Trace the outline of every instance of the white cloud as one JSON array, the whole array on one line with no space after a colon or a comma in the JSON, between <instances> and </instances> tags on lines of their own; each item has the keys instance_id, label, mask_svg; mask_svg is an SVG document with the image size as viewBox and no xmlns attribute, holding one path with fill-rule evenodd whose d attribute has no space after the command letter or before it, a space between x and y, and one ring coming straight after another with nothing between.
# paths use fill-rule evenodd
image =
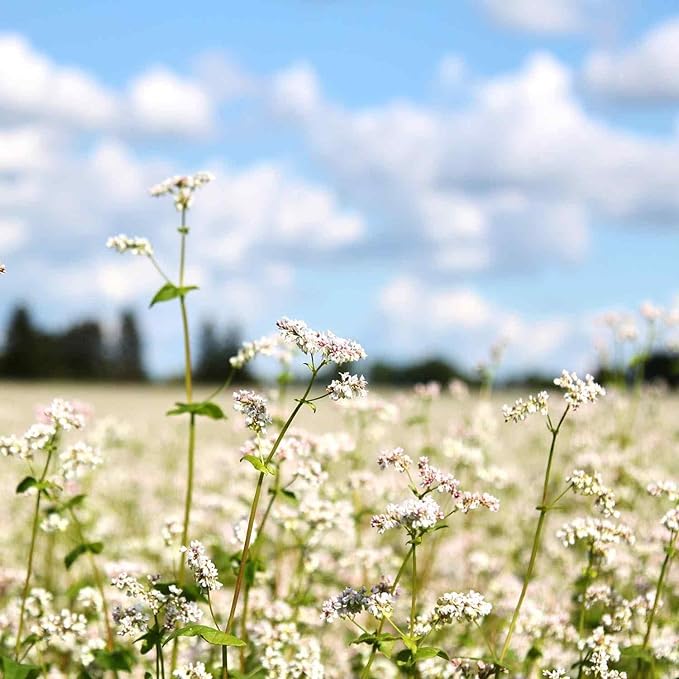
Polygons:
<instances>
[{"instance_id":1,"label":"white cloud","mask_svg":"<svg viewBox=\"0 0 679 679\"><path fill-rule=\"evenodd\" d=\"M596 51L588 57L584 67L585 82L593 92L608 98L646 103L679 101L679 70L676 66L679 62L679 18L672 18L648 31L637 43L626 49L618 52Z\"/></svg>"},{"instance_id":2,"label":"white cloud","mask_svg":"<svg viewBox=\"0 0 679 679\"><path fill-rule=\"evenodd\" d=\"M456 54L448 54L441 59L437 68L436 79L439 85L445 89L454 89L459 87L465 80L467 76L467 66L463 57Z\"/></svg>"},{"instance_id":3,"label":"white cloud","mask_svg":"<svg viewBox=\"0 0 679 679\"><path fill-rule=\"evenodd\" d=\"M21 220L14 218L0 216L0 252L5 259L7 254L16 250L26 241L26 229L25 225Z\"/></svg>"},{"instance_id":4,"label":"white cloud","mask_svg":"<svg viewBox=\"0 0 679 679\"><path fill-rule=\"evenodd\" d=\"M169 134L173 132L179 132L189 135L204 135L213 130L215 113L213 103L207 93L196 83L181 77L162 67L156 67L140 75L133 80L129 88L129 104L133 125L146 132L158 134Z\"/></svg>"},{"instance_id":5,"label":"white cloud","mask_svg":"<svg viewBox=\"0 0 679 679\"><path fill-rule=\"evenodd\" d=\"M532 33L561 34L581 33L592 23L592 12L598 9L603 4L601 0L482 0L482 6L492 20L503 26Z\"/></svg>"},{"instance_id":6,"label":"white cloud","mask_svg":"<svg viewBox=\"0 0 679 679\"><path fill-rule=\"evenodd\" d=\"M472 288L464 286L453 287L437 286L409 276L399 276L388 282L380 292L377 303L389 333L407 350L415 354L438 353L451 356L453 348L467 367L471 367L475 362L486 358L485 353L492 344L500 338L508 342L513 367L532 368L561 354L566 340L574 334L574 327L568 318L557 316L530 319L511 309L495 304Z\"/></svg>"},{"instance_id":7,"label":"white cloud","mask_svg":"<svg viewBox=\"0 0 679 679\"><path fill-rule=\"evenodd\" d=\"M270 84L272 103L276 110L283 114L296 118L306 118L316 113L320 104L320 88L316 74L313 68L307 64L296 64L275 74Z\"/></svg>"}]
</instances>

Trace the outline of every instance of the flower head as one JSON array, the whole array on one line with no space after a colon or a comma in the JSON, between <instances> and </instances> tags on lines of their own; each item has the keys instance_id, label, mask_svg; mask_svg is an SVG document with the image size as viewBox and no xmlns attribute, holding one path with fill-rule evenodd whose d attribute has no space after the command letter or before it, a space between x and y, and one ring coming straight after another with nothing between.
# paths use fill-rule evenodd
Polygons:
<instances>
[{"instance_id":1,"label":"flower head","mask_svg":"<svg viewBox=\"0 0 679 679\"><path fill-rule=\"evenodd\" d=\"M239 390L233 394L234 404L234 410L241 413L245 416L246 426L258 434L266 434L266 428L272 421L267 409L267 402L265 398L250 390Z\"/></svg>"},{"instance_id":2,"label":"flower head","mask_svg":"<svg viewBox=\"0 0 679 679\"><path fill-rule=\"evenodd\" d=\"M338 400L349 399L366 396L367 392L367 381L364 376L352 375L346 372L340 372L338 381L333 379L326 389L330 396L331 400L338 401Z\"/></svg>"},{"instance_id":3,"label":"flower head","mask_svg":"<svg viewBox=\"0 0 679 679\"><path fill-rule=\"evenodd\" d=\"M602 386L595 382L593 376L589 374L585 375L585 380L580 379L575 372L570 373L564 369L560 377L554 379L554 384L564 390L564 399L571 409L575 410L585 403L594 403L601 396L605 396L606 392Z\"/></svg>"},{"instance_id":4,"label":"flower head","mask_svg":"<svg viewBox=\"0 0 679 679\"><path fill-rule=\"evenodd\" d=\"M179 549L182 553L186 553L187 564L192 571L197 584L205 591L211 591L221 589L222 583L218 581L219 574L212 560L207 556L205 548L203 544L197 540L193 540L188 548L183 546Z\"/></svg>"},{"instance_id":5,"label":"flower head","mask_svg":"<svg viewBox=\"0 0 679 679\"><path fill-rule=\"evenodd\" d=\"M325 361L339 365L360 360L367 356L360 344L352 340L339 337L330 331L323 333L310 329L302 320L292 320L285 317L276 322L282 337L285 341L296 345L304 354L311 355L320 354Z\"/></svg>"},{"instance_id":6,"label":"flower head","mask_svg":"<svg viewBox=\"0 0 679 679\"><path fill-rule=\"evenodd\" d=\"M517 422L525 420L528 415L539 413L545 416L548 412L548 404L549 394L545 391L541 391L535 396L529 395L528 400L524 401L520 398L516 400L513 406L504 405L502 411L506 422Z\"/></svg>"},{"instance_id":7,"label":"flower head","mask_svg":"<svg viewBox=\"0 0 679 679\"><path fill-rule=\"evenodd\" d=\"M199 188L214 180L214 175L208 172L202 171L193 175L183 176L179 175L173 176L154 186L149 191L152 197L157 197L171 194L174 198L175 207L180 211L189 209L193 201L193 193Z\"/></svg>"},{"instance_id":8,"label":"flower head","mask_svg":"<svg viewBox=\"0 0 679 679\"><path fill-rule=\"evenodd\" d=\"M129 237L123 233L108 239L105 247L113 249L120 253L130 252L135 255L148 256L153 256L153 249L149 240L142 237Z\"/></svg>"}]
</instances>

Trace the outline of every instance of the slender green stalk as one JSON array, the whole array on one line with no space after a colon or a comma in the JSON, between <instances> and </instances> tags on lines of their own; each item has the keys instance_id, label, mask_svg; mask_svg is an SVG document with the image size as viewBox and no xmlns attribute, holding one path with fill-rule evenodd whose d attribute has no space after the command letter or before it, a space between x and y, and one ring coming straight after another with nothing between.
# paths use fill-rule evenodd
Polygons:
<instances>
[{"instance_id":1,"label":"slender green stalk","mask_svg":"<svg viewBox=\"0 0 679 679\"><path fill-rule=\"evenodd\" d=\"M26 575L22 592L22 597L16 641L15 646L15 657L18 662L19 658L24 623L26 602L30 589L30 583L32 574L36 541L39 524L40 507L43 490L38 488L35 502L29 551ZM41 475L39 479L39 483L43 483L46 477L53 453L56 447L56 434L49 442L47 446L47 459Z\"/></svg>"},{"instance_id":2,"label":"slender green stalk","mask_svg":"<svg viewBox=\"0 0 679 679\"><path fill-rule=\"evenodd\" d=\"M547 513L552 508L548 505L547 498L556 441L561 427L569 410L567 406L556 427L552 426L551 420L547 420L552 437L544 479L541 503L538 509L539 515L534 536L528 568L524 577L522 589L512 617L509 629L498 661L502 663L510 647L512 637L514 633L529 584L532 578L538 553L540 547L542 534Z\"/></svg>"},{"instance_id":3,"label":"slender green stalk","mask_svg":"<svg viewBox=\"0 0 679 679\"><path fill-rule=\"evenodd\" d=\"M407 565L411 558L412 553L415 549L415 545L412 544L402 563L392 585L391 594L393 595L405 571ZM361 674L359 679L368 679L370 670L377 653L377 646L373 645L371 652L366 665ZM378 637L382 632L385 622L384 616L381 620L375 633Z\"/></svg>"},{"instance_id":4,"label":"slender green stalk","mask_svg":"<svg viewBox=\"0 0 679 679\"><path fill-rule=\"evenodd\" d=\"M593 561L594 557L592 544L590 546L588 553L588 561L586 569L582 596L582 600L580 606L578 622L578 637L581 641L584 634L586 607L586 598L587 592L592 580ZM578 679L581 679L583 671L584 648L580 653L578 672Z\"/></svg>"},{"instance_id":5,"label":"slender green stalk","mask_svg":"<svg viewBox=\"0 0 679 679\"><path fill-rule=\"evenodd\" d=\"M410 629L411 635L414 628L416 611L417 593L417 572L416 549L416 545L413 543L412 554L412 572L411 579L412 577L411 596L410 621Z\"/></svg>"},{"instance_id":6,"label":"slender green stalk","mask_svg":"<svg viewBox=\"0 0 679 679\"><path fill-rule=\"evenodd\" d=\"M107 650L112 652L114 645L114 636L109 617L109 611L102 577L93 554L88 552L89 561L94 582L102 601L102 614L103 614L107 640ZM86 542L82 525L73 508L69 506L68 511L75 527L81 544Z\"/></svg>"},{"instance_id":7,"label":"slender green stalk","mask_svg":"<svg viewBox=\"0 0 679 679\"><path fill-rule=\"evenodd\" d=\"M249 552L253 529L262 489L265 473L260 471L250 511L247 529L234 591L230 612L225 631L229 634L234 623L240 592L242 588L245 570L249 556ZM305 403L318 373L323 364L316 368L312 368L312 375L306 390L282 428L265 462L265 466L269 464L275 455L284 437L293 421Z\"/></svg>"},{"instance_id":8,"label":"slender green stalk","mask_svg":"<svg viewBox=\"0 0 679 679\"><path fill-rule=\"evenodd\" d=\"M653 607L649 616L642 646L643 650L647 648L650 640L652 629L664 587L670 568L672 560L676 553L676 543L679 532L671 532L666 551L666 555L663 561L656 588Z\"/></svg>"}]
</instances>

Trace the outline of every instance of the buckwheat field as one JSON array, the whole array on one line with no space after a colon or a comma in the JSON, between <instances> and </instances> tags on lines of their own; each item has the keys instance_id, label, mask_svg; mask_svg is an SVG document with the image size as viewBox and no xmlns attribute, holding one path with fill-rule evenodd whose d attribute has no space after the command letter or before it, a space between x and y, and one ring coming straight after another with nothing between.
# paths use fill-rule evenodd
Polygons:
<instances>
[{"instance_id":1,"label":"buckwheat field","mask_svg":"<svg viewBox=\"0 0 679 679\"><path fill-rule=\"evenodd\" d=\"M677 399L660 388L643 386L638 361L633 383L599 384L591 375L557 374L550 392L494 393L490 369L480 392L460 382L420 384L408 391L371 390L365 378L351 366L367 356L360 337L348 339L289 318L271 319L271 335L244 343L236 356L224 356L225 383L210 393L193 385L189 312L193 296L202 294L186 277L190 209L210 173L168 179L150 191L178 213L178 268L158 259L149 240L120 234L108 240L110 250L146 259L158 272L159 287L152 304L175 304L184 339L185 388L40 387L7 386L0 409L3 496L0 577L0 645L5 678L47 677L260 678L364 679L490 677L655 678L679 676L679 568L676 563L679 511ZM273 387L256 390L239 388L239 370L252 362L268 362L278 377ZM673 320L648 304L642 310L649 337Z\"/></svg>"}]
</instances>

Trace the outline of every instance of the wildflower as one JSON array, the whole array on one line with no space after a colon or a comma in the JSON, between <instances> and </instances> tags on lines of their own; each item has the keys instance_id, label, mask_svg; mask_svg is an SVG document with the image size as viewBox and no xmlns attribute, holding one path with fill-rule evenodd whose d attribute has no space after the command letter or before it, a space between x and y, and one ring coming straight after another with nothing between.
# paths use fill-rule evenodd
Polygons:
<instances>
[{"instance_id":1,"label":"wildflower","mask_svg":"<svg viewBox=\"0 0 679 679\"><path fill-rule=\"evenodd\" d=\"M28 444L24 438L19 438L13 435L0 437L0 455L7 457L18 457L24 459L30 458L31 454L30 449Z\"/></svg>"},{"instance_id":2,"label":"wildflower","mask_svg":"<svg viewBox=\"0 0 679 679\"><path fill-rule=\"evenodd\" d=\"M460 511L465 514L473 510L480 508L485 508L492 512L499 512L499 499L488 493L479 493L466 491L457 497L456 506L457 511Z\"/></svg>"},{"instance_id":3,"label":"wildflower","mask_svg":"<svg viewBox=\"0 0 679 679\"><path fill-rule=\"evenodd\" d=\"M174 196L174 203L178 211L186 210L190 208L192 204L194 191L215 179L213 174L203 171L189 176L183 176L177 175L169 178L158 184L153 186L149 191L150 195L154 197L159 197L165 195L170 195Z\"/></svg>"},{"instance_id":4,"label":"wildflower","mask_svg":"<svg viewBox=\"0 0 679 679\"><path fill-rule=\"evenodd\" d=\"M49 407L44 409L43 414L56 427L65 431L69 431L75 429L81 429L84 425L84 418L82 414L77 411L75 405L65 400L57 398L53 400Z\"/></svg>"},{"instance_id":5,"label":"wildflower","mask_svg":"<svg viewBox=\"0 0 679 679\"><path fill-rule=\"evenodd\" d=\"M163 527L161 531L161 536L165 545L169 547L174 544L177 539L183 532L183 527L181 522L173 517L169 519L166 519Z\"/></svg>"},{"instance_id":6,"label":"wildflower","mask_svg":"<svg viewBox=\"0 0 679 679\"><path fill-rule=\"evenodd\" d=\"M197 583L204 591L211 591L221 589L222 585L218 580L218 573L214 564L206 554L205 547L198 540L193 540L188 548L183 546L180 548L180 552L187 554L187 564L192 570Z\"/></svg>"},{"instance_id":7,"label":"wildflower","mask_svg":"<svg viewBox=\"0 0 679 679\"><path fill-rule=\"evenodd\" d=\"M259 435L266 433L266 427L273 422L267 410L267 402L265 398L250 390L239 390L233 394L234 404L234 410L243 413L245 417L246 426Z\"/></svg>"},{"instance_id":8,"label":"wildflower","mask_svg":"<svg viewBox=\"0 0 679 679\"><path fill-rule=\"evenodd\" d=\"M138 603L134 605L126 608L119 606L115 606L112 612L112 616L113 620L117 626L117 633L121 636L131 636L140 633L145 633L148 629L149 616L145 614L141 605Z\"/></svg>"},{"instance_id":9,"label":"wildflower","mask_svg":"<svg viewBox=\"0 0 679 679\"><path fill-rule=\"evenodd\" d=\"M435 381L431 381L426 383L419 383L414 386L414 392L415 396L425 401L431 401L438 398L441 393L441 384Z\"/></svg>"},{"instance_id":10,"label":"wildflower","mask_svg":"<svg viewBox=\"0 0 679 679\"><path fill-rule=\"evenodd\" d=\"M575 372L570 373L564 369L560 377L554 379L554 384L565 390L564 399L571 409L575 410L585 403L594 403L601 396L605 396L606 392L604 388L595 382L592 375L587 374L584 381L579 378Z\"/></svg>"},{"instance_id":11,"label":"wildflower","mask_svg":"<svg viewBox=\"0 0 679 679\"><path fill-rule=\"evenodd\" d=\"M565 547L573 546L578 540L587 542L594 553L601 557L610 557L614 545L624 543L634 545L635 537L631 529L623 524L615 524L606 519L576 518L571 522L564 525L557 533L557 537Z\"/></svg>"},{"instance_id":12,"label":"wildflower","mask_svg":"<svg viewBox=\"0 0 679 679\"><path fill-rule=\"evenodd\" d=\"M384 470L391 466L399 472L402 473L412 466L413 462L411 458L407 455L401 447L393 448L395 449L382 451L377 460L379 467Z\"/></svg>"},{"instance_id":13,"label":"wildflower","mask_svg":"<svg viewBox=\"0 0 679 679\"><path fill-rule=\"evenodd\" d=\"M106 248L114 249L119 253L131 252L132 254L150 257L153 255L153 249L149 240L140 236L130 237L124 234L120 234L109 238L106 243Z\"/></svg>"},{"instance_id":14,"label":"wildflower","mask_svg":"<svg viewBox=\"0 0 679 679\"><path fill-rule=\"evenodd\" d=\"M330 395L331 400L337 401L344 399L351 399L359 397L364 397L367 393L367 381L363 375L359 376L344 372L339 372L340 379L331 381L326 390Z\"/></svg>"},{"instance_id":15,"label":"wildflower","mask_svg":"<svg viewBox=\"0 0 679 679\"><path fill-rule=\"evenodd\" d=\"M675 507L666 512L666 513L661 520L661 524L671 532L679 532L679 507Z\"/></svg>"},{"instance_id":16,"label":"wildflower","mask_svg":"<svg viewBox=\"0 0 679 679\"><path fill-rule=\"evenodd\" d=\"M439 470L429 464L428 458L423 456L418 460L418 471L420 475L420 483L422 487L428 490L436 489L440 493L447 493L455 497L460 496L459 487L459 481L450 474Z\"/></svg>"},{"instance_id":17,"label":"wildflower","mask_svg":"<svg viewBox=\"0 0 679 679\"><path fill-rule=\"evenodd\" d=\"M281 363L288 364L291 360L291 354L282 346L282 338L277 335L265 336L257 340L244 342L236 355L229 358L230 365L235 368L241 369L251 361L258 355L271 356L276 356Z\"/></svg>"},{"instance_id":18,"label":"wildflower","mask_svg":"<svg viewBox=\"0 0 679 679\"><path fill-rule=\"evenodd\" d=\"M62 516L57 512L51 512L40 522L40 529L44 532L48 533L63 532L68 528L69 522L68 518Z\"/></svg>"},{"instance_id":19,"label":"wildflower","mask_svg":"<svg viewBox=\"0 0 679 679\"><path fill-rule=\"evenodd\" d=\"M575 469L566 480L567 484L571 485L575 493L584 496L596 496L595 506L605 517L619 517L619 512L615 510L616 500L614 493L607 487L603 483L601 475L597 472L590 474L581 469Z\"/></svg>"},{"instance_id":20,"label":"wildflower","mask_svg":"<svg viewBox=\"0 0 679 679\"><path fill-rule=\"evenodd\" d=\"M679 484L670 480L665 481L661 481L649 484L647 487L647 492L652 496L659 497L665 494L670 502L679 502Z\"/></svg>"},{"instance_id":21,"label":"wildflower","mask_svg":"<svg viewBox=\"0 0 679 679\"><path fill-rule=\"evenodd\" d=\"M504 405L502 410L505 422L517 422L525 420L528 415L538 413L545 415L548 413L548 404L549 394L545 391L541 391L536 396L530 395L526 403L520 398L516 400L513 406Z\"/></svg>"},{"instance_id":22,"label":"wildflower","mask_svg":"<svg viewBox=\"0 0 679 679\"><path fill-rule=\"evenodd\" d=\"M189 663L179 668L173 672L173 676L177 679L212 679L212 675L208 673L203 662L198 661L195 663Z\"/></svg>"},{"instance_id":23,"label":"wildflower","mask_svg":"<svg viewBox=\"0 0 679 679\"><path fill-rule=\"evenodd\" d=\"M371 520L371 526L381 534L387 530L401 526L409 532L423 532L436 525L436 523L444 518L444 514L438 504L430 496L422 499L411 498L399 504L388 504L385 513L373 516Z\"/></svg>"},{"instance_id":24,"label":"wildflower","mask_svg":"<svg viewBox=\"0 0 679 679\"><path fill-rule=\"evenodd\" d=\"M325 601L322 606L321 617L322 621L328 623L338 618L345 619L352 619L361 613L365 610L367 598L365 586L359 589L355 589L351 587L346 587L340 594Z\"/></svg>"},{"instance_id":25,"label":"wildflower","mask_svg":"<svg viewBox=\"0 0 679 679\"><path fill-rule=\"evenodd\" d=\"M93 469L102 463L102 459L98 450L84 443L80 442L70 446L59 455L59 459L61 463L61 468L60 472L64 479L69 480L80 478L88 471Z\"/></svg>"},{"instance_id":26,"label":"wildflower","mask_svg":"<svg viewBox=\"0 0 679 679\"><path fill-rule=\"evenodd\" d=\"M562 679L568 676L566 670L560 667L558 667L551 670L543 670L543 676L547 679Z\"/></svg>"},{"instance_id":27,"label":"wildflower","mask_svg":"<svg viewBox=\"0 0 679 679\"><path fill-rule=\"evenodd\" d=\"M292 320L285 317L276 322L282 337L285 341L295 345L305 354L309 355L320 354L326 362L331 362L339 365L360 360L366 357L364 349L355 341L338 337L331 332L321 333L311 329L302 320Z\"/></svg>"},{"instance_id":28,"label":"wildflower","mask_svg":"<svg viewBox=\"0 0 679 679\"><path fill-rule=\"evenodd\" d=\"M476 623L491 613L492 607L479 592L471 590L466 593L450 592L445 593L438 598L436 604L431 612L419 621L424 626L433 629L439 629L444 626L463 621Z\"/></svg>"}]
</instances>

